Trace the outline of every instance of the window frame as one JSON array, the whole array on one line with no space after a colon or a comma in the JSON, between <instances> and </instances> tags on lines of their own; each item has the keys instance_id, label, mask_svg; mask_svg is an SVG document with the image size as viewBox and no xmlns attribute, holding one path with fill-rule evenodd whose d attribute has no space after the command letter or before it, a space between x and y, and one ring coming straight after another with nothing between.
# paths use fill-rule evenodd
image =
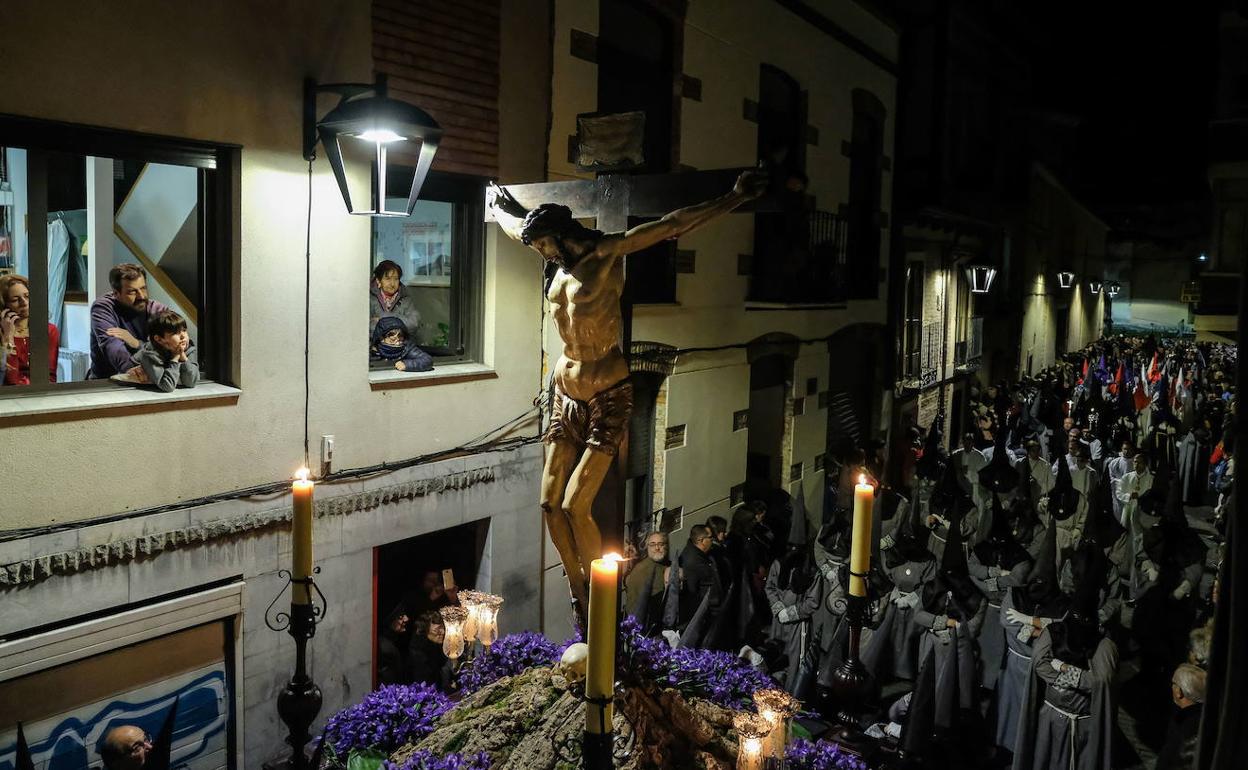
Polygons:
<instances>
[{"instance_id":1,"label":"window frame","mask_svg":"<svg viewBox=\"0 0 1248 770\"><path fill-rule=\"evenodd\" d=\"M457 350L454 355L434 356L435 372L439 365L484 363L484 294L486 265L485 252L485 193L488 179L449 172L430 171L420 191L420 200L452 204L452 279L450 297L451 335L458 336L458 340L448 339L450 348ZM376 223L370 225L369 268L371 277L376 255ZM370 376L389 372L389 368L372 368L368 369ZM464 325L464 318L472 318L472 323Z\"/></svg>"},{"instance_id":2,"label":"window frame","mask_svg":"<svg viewBox=\"0 0 1248 770\"><path fill-rule=\"evenodd\" d=\"M0 145L27 151L27 221L40 222L47 216L47 176L33 172L51 153L196 167L200 204L197 208L199 253L199 318L197 347L201 369L212 375L203 381L234 386L236 324L233 299L233 281L240 255L241 191L241 146L0 113ZM0 399L67 394L75 392L126 388L106 379L48 383L45 369L33 366L30 385L0 387ZM48 355L47 320L47 259L30 261L31 320L33 328L43 330L31 337L31 359L38 362ZM47 253L45 228L28 228L28 253Z\"/></svg>"}]
</instances>

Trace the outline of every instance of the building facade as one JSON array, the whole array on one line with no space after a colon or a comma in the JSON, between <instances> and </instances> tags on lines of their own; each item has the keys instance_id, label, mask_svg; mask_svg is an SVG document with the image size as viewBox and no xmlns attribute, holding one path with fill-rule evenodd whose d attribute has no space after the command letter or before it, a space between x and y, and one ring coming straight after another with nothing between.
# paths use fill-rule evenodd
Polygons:
<instances>
[{"instance_id":1,"label":"building facade","mask_svg":"<svg viewBox=\"0 0 1248 770\"><path fill-rule=\"evenodd\" d=\"M374 687L378 626L425 572L453 568L456 581L503 594L502 632L537 628L557 638L568 630L567 587L538 508L548 370L560 344L543 303L541 262L483 219L484 183L577 182L599 175L582 161L582 117L644 111L643 162L626 169L633 191L657 175L768 166L781 189L768 210L730 215L666 249L629 258L629 343L639 397L617 489L631 533L658 523L682 546L692 525L731 511L750 485L788 490L813 524L819 522L828 447L883 434L890 404L872 393L886 366L891 151L895 127L897 32L884 17L853 2L800 3L742 0L714 10L700 4L495 0L446 4L331 1L317 4L233 2L189 9L154 2L82 10L67 28L51 9L27 4L7 14L0 44L7 52L0 121L0 270L31 277L32 360L48 352L56 363L0 393L0 469L0 763L10 756L20 720L39 761L92 762L102 733L119 719L149 724L177 697L193 705L174 753L195 767L257 767L285 752L274 700L294 666L291 639L267 626L288 600L290 476L306 460L317 478L314 553L327 610L310 645L310 671L325 695L319 722ZM423 106L446 130L429 182L413 216L390 221L350 216L323 155L310 164L303 158L304 81L369 83L384 73L390 95ZM201 383L169 394L92 383L90 305L110 293L109 268L132 260L145 268L152 298L181 312L200 351ZM420 318L416 341L437 353L430 373L369 366L373 268L394 261ZM335 106L328 94L316 102L318 116Z\"/></svg>"}]
</instances>

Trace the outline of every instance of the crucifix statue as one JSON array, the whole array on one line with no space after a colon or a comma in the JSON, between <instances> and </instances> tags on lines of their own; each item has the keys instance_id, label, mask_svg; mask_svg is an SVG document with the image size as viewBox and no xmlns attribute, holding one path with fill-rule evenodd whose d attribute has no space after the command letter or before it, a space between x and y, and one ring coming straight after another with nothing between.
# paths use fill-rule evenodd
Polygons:
<instances>
[{"instance_id":1,"label":"crucifix statue","mask_svg":"<svg viewBox=\"0 0 1248 770\"><path fill-rule=\"evenodd\" d=\"M551 539L565 569L578 617L586 610L591 560L601 555L603 537L592 515L593 502L616 455L633 406L628 363L621 346L624 319L621 310L625 256L689 232L763 194L769 180L759 171L742 171L730 191L714 199L672 211L658 219L620 232L605 233L579 225L571 207L545 202L528 210L503 188L492 185L486 202L494 218L508 235L538 252L555 270L546 292L563 346L553 372L554 392L551 423L544 437L546 448L541 488L541 506Z\"/></svg>"}]
</instances>

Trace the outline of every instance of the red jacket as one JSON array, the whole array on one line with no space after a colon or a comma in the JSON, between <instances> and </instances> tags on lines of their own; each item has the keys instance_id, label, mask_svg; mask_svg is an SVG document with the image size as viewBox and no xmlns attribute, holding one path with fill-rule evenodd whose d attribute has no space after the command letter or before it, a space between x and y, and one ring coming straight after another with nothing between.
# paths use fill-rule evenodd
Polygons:
<instances>
[{"instance_id":1,"label":"red jacket","mask_svg":"<svg viewBox=\"0 0 1248 770\"><path fill-rule=\"evenodd\" d=\"M16 352L5 355L4 380L4 385L30 385L30 337L16 337L14 341ZM59 331L54 324L48 323L49 382L56 382L59 341Z\"/></svg>"}]
</instances>

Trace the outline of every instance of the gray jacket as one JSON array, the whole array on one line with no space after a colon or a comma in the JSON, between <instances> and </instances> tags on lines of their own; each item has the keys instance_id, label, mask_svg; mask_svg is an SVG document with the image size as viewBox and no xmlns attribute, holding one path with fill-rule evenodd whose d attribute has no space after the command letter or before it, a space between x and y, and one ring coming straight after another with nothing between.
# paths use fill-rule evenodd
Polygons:
<instances>
[{"instance_id":1,"label":"gray jacket","mask_svg":"<svg viewBox=\"0 0 1248 770\"><path fill-rule=\"evenodd\" d=\"M180 387L189 388L196 386L200 374L197 359L197 351L193 343L187 349L187 361L183 362L169 359L168 355L148 340L132 355L132 361L143 369L150 383L163 392L170 392Z\"/></svg>"}]
</instances>

